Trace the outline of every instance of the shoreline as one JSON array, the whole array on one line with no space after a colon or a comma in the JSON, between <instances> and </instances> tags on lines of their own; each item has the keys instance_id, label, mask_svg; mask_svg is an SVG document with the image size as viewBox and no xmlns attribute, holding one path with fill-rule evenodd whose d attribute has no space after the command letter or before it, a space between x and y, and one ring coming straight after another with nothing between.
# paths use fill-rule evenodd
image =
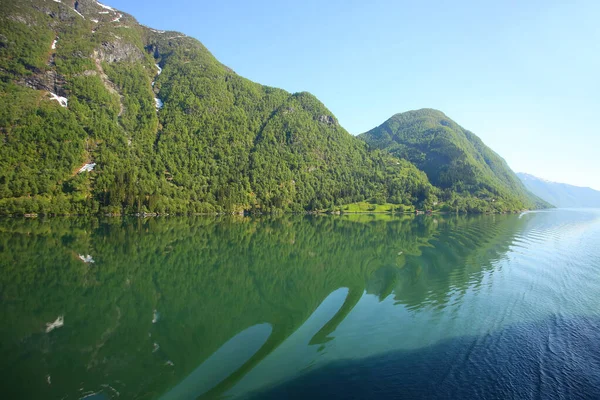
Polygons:
<instances>
[{"instance_id":1,"label":"shoreline","mask_svg":"<svg viewBox=\"0 0 600 400\"><path fill-rule=\"evenodd\" d=\"M495 215L518 214L535 210L527 209L514 211L473 213L465 212L455 212L434 210L430 212L420 211L393 212L389 211L347 211L343 212L337 211L327 211L285 212L259 213L233 212L205 213L185 213L181 214L161 213L133 213L129 214L111 213L77 214L56 214L50 213L46 214L40 213L10 214L6 214L0 215L0 219L5 218L22 218L27 219L46 218L69 217L107 217L111 218L120 217L135 217L139 218L160 217L175 216L179 217L190 216L235 216L242 217L265 216L292 215L333 215L337 216L348 215L422 215L426 216L439 215Z\"/></svg>"}]
</instances>

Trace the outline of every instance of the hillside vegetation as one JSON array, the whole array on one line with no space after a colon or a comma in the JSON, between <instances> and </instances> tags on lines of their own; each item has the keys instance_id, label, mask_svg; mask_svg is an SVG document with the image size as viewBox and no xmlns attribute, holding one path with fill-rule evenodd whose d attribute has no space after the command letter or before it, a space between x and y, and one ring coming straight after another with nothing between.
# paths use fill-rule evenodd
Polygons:
<instances>
[{"instance_id":1,"label":"hillside vegetation","mask_svg":"<svg viewBox=\"0 0 600 400\"><path fill-rule=\"evenodd\" d=\"M422 208L459 205L462 211L506 211L532 207L519 184L515 184L503 161L490 151L490 171L480 170L458 150L441 155L437 147L418 149L374 149L342 128L334 115L310 93L292 93L250 82L216 60L201 43L180 33L159 31L140 25L132 16L93 1L2 0L0 6L0 214L47 213L52 214L242 212L266 212L342 210L345 205L364 202ZM466 192L473 196L468 207L458 201ZM459 145L488 149L472 140ZM453 166L446 171L441 164L449 163ZM431 140L427 135L413 141ZM472 174L486 178L473 181Z\"/></svg>"},{"instance_id":2,"label":"hillside vegetation","mask_svg":"<svg viewBox=\"0 0 600 400\"><path fill-rule=\"evenodd\" d=\"M432 200L432 188L424 174L411 164L380 152L369 152L366 145L343 129L329 110L309 93L291 93L250 82L217 61L199 41L175 32L156 31L138 24L131 16L89 0L70 3L38 0L20 1L10 0L0 3L0 94L3 106L0 113L0 213L111 213L156 212L160 213L325 210L344 204L373 199L423 206ZM91 171L78 173L85 164L96 164ZM51 98L64 96L65 104Z\"/></svg>"},{"instance_id":3,"label":"hillside vegetation","mask_svg":"<svg viewBox=\"0 0 600 400\"><path fill-rule=\"evenodd\" d=\"M394 156L409 160L426 173L431 183L439 189L439 198L448 208L466 211L498 211L545 207L550 205L529 193L504 160L489 148L473 133L464 129L441 112L433 109L423 109L394 115L381 125L359 136L374 149L380 149L388 152Z\"/></svg>"}]
</instances>

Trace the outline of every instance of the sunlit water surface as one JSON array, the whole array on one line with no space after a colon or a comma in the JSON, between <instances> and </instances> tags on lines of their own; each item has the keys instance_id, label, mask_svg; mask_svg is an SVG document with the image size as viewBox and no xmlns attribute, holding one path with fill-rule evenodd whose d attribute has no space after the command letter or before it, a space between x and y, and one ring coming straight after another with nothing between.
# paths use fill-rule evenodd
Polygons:
<instances>
[{"instance_id":1,"label":"sunlit water surface","mask_svg":"<svg viewBox=\"0 0 600 400\"><path fill-rule=\"evenodd\" d=\"M112 219L59 218L42 220L0 219L0 390L4 398L42 399L347 398L517 398L521 399L600 398L600 210L554 210L516 215L466 216L293 216L273 218L192 218Z\"/></svg>"}]
</instances>

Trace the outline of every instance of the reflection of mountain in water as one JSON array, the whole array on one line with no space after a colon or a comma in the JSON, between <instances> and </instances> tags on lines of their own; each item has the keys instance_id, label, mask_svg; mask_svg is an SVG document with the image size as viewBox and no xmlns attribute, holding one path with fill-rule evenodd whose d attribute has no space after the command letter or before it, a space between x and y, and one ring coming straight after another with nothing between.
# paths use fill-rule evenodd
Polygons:
<instances>
[{"instance_id":1,"label":"reflection of mountain in water","mask_svg":"<svg viewBox=\"0 0 600 400\"><path fill-rule=\"evenodd\" d=\"M417 255L404 254L383 260L383 266L372 276L367 285L367 293L376 294L382 300L392 293L397 304L403 304L410 308L418 308L426 306L444 306L448 301L450 296L463 293L470 287L478 287L485 273L492 270L495 262L502 258L508 251L514 237L525 223L514 216L504 216L475 216L467 218L457 217L440 220L436 234L428 240L428 246L421 247L421 253Z\"/></svg>"},{"instance_id":2,"label":"reflection of mountain in water","mask_svg":"<svg viewBox=\"0 0 600 400\"><path fill-rule=\"evenodd\" d=\"M172 218L143 220L86 220L73 218L42 221L7 220L0 224L0 280L3 326L0 331L2 364L5 381L3 391L18 397L60 396L101 391L111 397L117 390L122 397L156 397L177 386L204 364L217 360L215 382L190 387L191 393L212 397L229 389L302 326L330 294L341 288L348 288L327 319L312 332L309 345L319 346L333 339L333 332L360 299L365 290L384 298L392 293L396 301L410 308L443 305L449 295L477 285L481 278L505 252L524 221L514 216L391 218L316 217L298 217L251 219ZM257 341L251 352L236 355L236 338L250 335ZM44 325L59 315L64 315L64 326L46 334ZM83 263L78 254L90 254L95 263ZM230 356L212 357L219 351Z\"/></svg>"}]
</instances>

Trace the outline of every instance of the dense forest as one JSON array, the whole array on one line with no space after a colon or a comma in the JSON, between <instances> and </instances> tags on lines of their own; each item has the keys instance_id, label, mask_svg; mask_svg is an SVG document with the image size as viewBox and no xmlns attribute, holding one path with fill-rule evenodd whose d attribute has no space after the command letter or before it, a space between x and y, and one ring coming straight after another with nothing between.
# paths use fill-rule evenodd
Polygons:
<instances>
[{"instance_id":1,"label":"dense forest","mask_svg":"<svg viewBox=\"0 0 600 400\"><path fill-rule=\"evenodd\" d=\"M359 136L373 148L384 150L397 157L408 160L426 173L430 182L438 189L439 198L447 207L469 212L515 210L527 208L544 208L550 205L529 192L503 159L483 143L480 138L471 132L462 128L440 111L431 109L422 109L394 115L383 124Z\"/></svg>"},{"instance_id":2,"label":"dense forest","mask_svg":"<svg viewBox=\"0 0 600 400\"><path fill-rule=\"evenodd\" d=\"M2 0L0 8L0 214L42 213L47 214L249 212L311 211L344 210L344 205L365 201L398 205L397 210L440 207L467 198L458 186L440 186L421 165L407 155L374 149L342 128L333 114L310 93L292 93L251 82L217 61L201 43L180 33L159 31L140 25L132 16L93 1ZM464 211L512 211L536 205L525 201L495 202L479 195L477 206L460 208ZM507 200L513 187L505 182L498 186Z\"/></svg>"}]
</instances>

